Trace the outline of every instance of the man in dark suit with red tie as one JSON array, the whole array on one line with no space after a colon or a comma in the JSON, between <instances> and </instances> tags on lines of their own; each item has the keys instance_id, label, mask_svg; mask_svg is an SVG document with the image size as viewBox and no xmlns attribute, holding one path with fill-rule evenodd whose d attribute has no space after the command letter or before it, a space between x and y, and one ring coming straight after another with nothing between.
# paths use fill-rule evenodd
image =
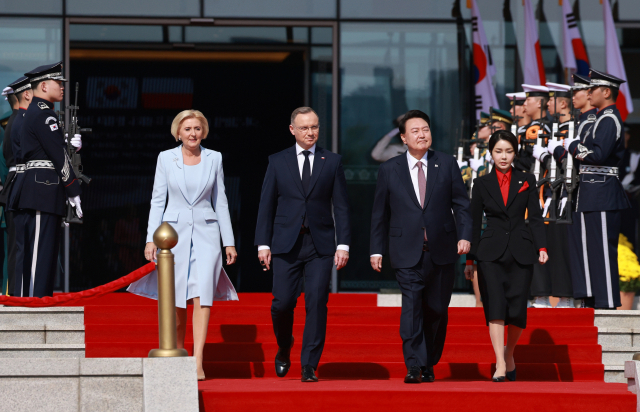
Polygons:
<instances>
[{"instance_id":1,"label":"man in dark suit with red tie","mask_svg":"<svg viewBox=\"0 0 640 412\"><path fill-rule=\"evenodd\" d=\"M402 308L400 334L403 341L403 353L408 371L405 379L405 383L416 383L435 380L433 369L440 359L444 345L448 320L448 310L454 283L454 266L460 255L469 253L472 225L469 200L455 157L430 149L432 142L429 116L418 110L413 110L406 113L400 122L401 138L408 147L408 151L380 165L372 213L370 253L373 270L380 271L382 266L382 257L388 249L391 264L395 271L402 293Z\"/></svg>"},{"instance_id":2,"label":"man in dark suit with red tie","mask_svg":"<svg viewBox=\"0 0 640 412\"><path fill-rule=\"evenodd\" d=\"M341 156L317 146L320 119L310 107L300 107L291 114L290 132L295 136L296 144L292 147L269 157L269 164L263 184L256 228L255 244L258 248L258 257L265 271L273 265L273 298L271 311L274 330L279 348L275 358L276 374L283 378L291 367L290 352L294 342L292 334L295 308L304 281L306 319L301 352L302 382L314 382L318 380L315 374L325 343L329 289L332 268L335 263L338 270L345 266L349 258L350 231L348 198Z\"/></svg>"}]
</instances>

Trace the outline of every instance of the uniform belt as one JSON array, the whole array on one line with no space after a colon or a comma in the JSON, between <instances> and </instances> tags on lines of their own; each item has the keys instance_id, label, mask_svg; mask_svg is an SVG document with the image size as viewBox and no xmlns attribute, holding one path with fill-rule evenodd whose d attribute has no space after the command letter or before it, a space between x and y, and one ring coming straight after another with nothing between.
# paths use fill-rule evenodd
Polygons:
<instances>
[{"instance_id":1,"label":"uniform belt","mask_svg":"<svg viewBox=\"0 0 640 412\"><path fill-rule=\"evenodd\" d=\"M18 173L24 173L26 169L26 165L24 164L17 164L15 168L17 174Z\"/></svg>"},{"instance_id":2,"label":"uniform belt","mask_svg":"<svg viewBox=\"0 0 640 412\"><path fill-rule=\"evenodd\" d=\"M16 171L16 167L14 166L10 167L9 166L8 172L14 172Z\"/></svg>"},{"instance_id":3,"label":"uniform belt","mask_svg":"<svg viewBox=\"0 0 640 412\"><path fill-rule=\"evenodd\" d=\"M580 174L590 174L601 175L618 176L618 167L599 166L581 165L580 168Z\"/></svg>"},{"instance_id":4,"label":"uniform belt","mask_svg":"<svg viewBox=\"0 0 640 412\"><path fill-rule=\"evenodd\" d=\"M50 169L54 170L54 166L52 162L49 160L31 160L33 161L28 161L26 164L26 169Z\"/></svg>"}]
</instances>

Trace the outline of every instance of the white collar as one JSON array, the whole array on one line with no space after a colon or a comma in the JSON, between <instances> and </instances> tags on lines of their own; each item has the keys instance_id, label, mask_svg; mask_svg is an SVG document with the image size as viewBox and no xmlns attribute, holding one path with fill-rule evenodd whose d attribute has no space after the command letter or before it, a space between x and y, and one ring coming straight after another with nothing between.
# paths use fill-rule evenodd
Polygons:
<instances>
[{"instance_id":1,"label":"white collar","mask_svg":"<svg viewBox=\"0 0 640 412\"><path fill-rule=\"evenodd\" d=\"M295 144L296 150L296 155L300 155L305 149L303 149L296 141L296 146ZM311 153L311 154L315 155L316 145L315 143L309 150Z\"/></svg>"},{"instance_id":2,"label":"white collar","mask_svg":"<svg viewBox=\"0 0 640 412\"><path fill-rule=\"evenodd\" d=\"M410 169L412 169L415 167L419 160L414 157L410 154L408 150L407 150L406 154L408 159ZM427 160L429 151L428 150L420 160L424 165L428 165L428 161Z\"/></svg>"}]
</instances>

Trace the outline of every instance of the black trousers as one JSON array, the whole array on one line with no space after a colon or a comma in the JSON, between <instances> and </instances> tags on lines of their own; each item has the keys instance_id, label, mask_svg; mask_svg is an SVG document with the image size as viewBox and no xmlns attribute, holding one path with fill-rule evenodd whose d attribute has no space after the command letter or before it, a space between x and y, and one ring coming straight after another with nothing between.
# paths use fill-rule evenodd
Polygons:
<instances>
[{"instance_id":1,"label":"black trousers","mask_svg":"<svg viewBox=\"0 0 640 412\"><path fill-rule=\"evenodd\" d=\"M568 238L569 225L556 224L552 222L547 225L547 247L549 258L548 264L542 265L538 263L534 264L533 278L531 284L531 297L537 297L551 296L558 297L573 297L573 292L570 265Z\"/></svg>"},{"instance_id":2,"label":"black trousers","mask_svg":"<svg viewBox=\"0 0 640 412\"><path fill-rule=\"evenodd\" d=\"M14 275L16 282L20 282L20 287L15 286L13 289L10 289L15 296L21 296L21 290L25 264L24 262L25 242L27 237L26 220L27 212L22 210L13 211L13 223L15 230L14 253L15 258L14 269Z\"/></svg>"},{"instance_id":3,"label":"black trousers","mask_svg":"<svg viewBox=\"0 0 640 412\"><path fill-rule=\"evenodd\" d=\"M15 243L16 233L14 219L14 212L6 211L5 214L5 218L7 234L7 243L6 247L7 251L7 277L8 275L7 290L9 295L13 295L15 288L15 281L16 277L15 273L16 261L16 250Z\"/></svg>"},{"instance_id":4,"label":"black trousers","mask_svg":"<svg viewBox=\"0 0 640 412\"><path fill-rule=\"evenodd\" d=\"M37 297L52 296L57 266L61 228L61 216L33 210L23 210L25 242L23 265L23 271L21 279L16 279L16 296L29 297Z\"/></svg>"},{"instance_id":5,"label":"black trousers","mask_svg":"<svg viewBox=\"0 0 640 412\"><path fill-rule=\"evenodd\" d=\"M533 265L523 265L517 262L507 247L501 257L494 261L478 261L478 282L483 304L483 308L487 325L494 320L503 320L506 325L512 325L525 329L527 320L527 300L533 272Z\"/></svg>"},{"instance_id":6,"label":"black trousers","mask_svg":"<svg viewBox=\"0 0 640 412\"><path fill-rule=\"evenodd\" d=\"M325 343L327 318L327 306L329 295L329 287L334 256L319 256L314 245L310 234L300 234L292 250L285 254L277 254L272 256L273 276L273 296L271 312L274 331L279 347L286 348L290 347L294 320L294 310L302 290L304 277L305 305L306 315L301 354L301 366L309 365L317 369Z\"/></svg>"},{"instance_id":7,"label":"black trousers","mask_svg":"<svg viewBox=\"0 0 640 412\"><path fill-rule=\"evenodd\" d=\"M402 308L400 324L400 335L403 341L403 352L405 363L408 369L414 366L424 367L436 365L440 360L444 347L448 322L448 308L451 298L454 282L454 264L442 265L436 265L431 259L430 251L423 251L422 256L417 265L411 268L396 269L396 277L399 283L402 294Z\"/></svg>"}]
</instances>

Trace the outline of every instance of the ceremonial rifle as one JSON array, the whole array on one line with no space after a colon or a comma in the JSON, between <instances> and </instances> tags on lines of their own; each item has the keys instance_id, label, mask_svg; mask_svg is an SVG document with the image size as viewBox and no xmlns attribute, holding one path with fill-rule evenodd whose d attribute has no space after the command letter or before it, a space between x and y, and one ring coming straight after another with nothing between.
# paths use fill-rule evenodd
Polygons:
<instances>
[{"instance_id":1,"label":"ceremonial rifle","mask_svg":"<svg viewBox=\"0 0 640 412\"><path fill-rule=\"evenodd\" d=\"M567 199L565 207L566 213L566 218L559 217L556 222L558 224L573 224L572 213L573 208L572 201L572 195L576 188L578 178L577 171L574 165L574 160L572 155L567 150L564 171L563 181L567 194ZM577 116L572 107L570 112L571 116L566 137L566 139L573 139L575 132L575 125Z\"/></svg>"},{"instance_id":2,"label":"ceremonial rifle","mask_svg":"<svg viewBox=\"0 0 640 412\"><path fill-rule=\"evenodd\" d=\"M81 161L81 157L77 152L75 147L71 144L71 140L76 134L89 133L93 131L88 128L81 129L78 125L77 116L77 112L79 108L77 104L78 100L79 83L76 84L74 105L66 107L70 114L69 128L66 134L67 140L67 149L72 168L80 184L84 183L88 185L92 179L83 174L83 169ZM64 220L67 223L77 223L82 224L83 222L82 218L78 217L75 207L74 208L69 202L67 205L67 214Z\"/></svg>"}]
</instances>

